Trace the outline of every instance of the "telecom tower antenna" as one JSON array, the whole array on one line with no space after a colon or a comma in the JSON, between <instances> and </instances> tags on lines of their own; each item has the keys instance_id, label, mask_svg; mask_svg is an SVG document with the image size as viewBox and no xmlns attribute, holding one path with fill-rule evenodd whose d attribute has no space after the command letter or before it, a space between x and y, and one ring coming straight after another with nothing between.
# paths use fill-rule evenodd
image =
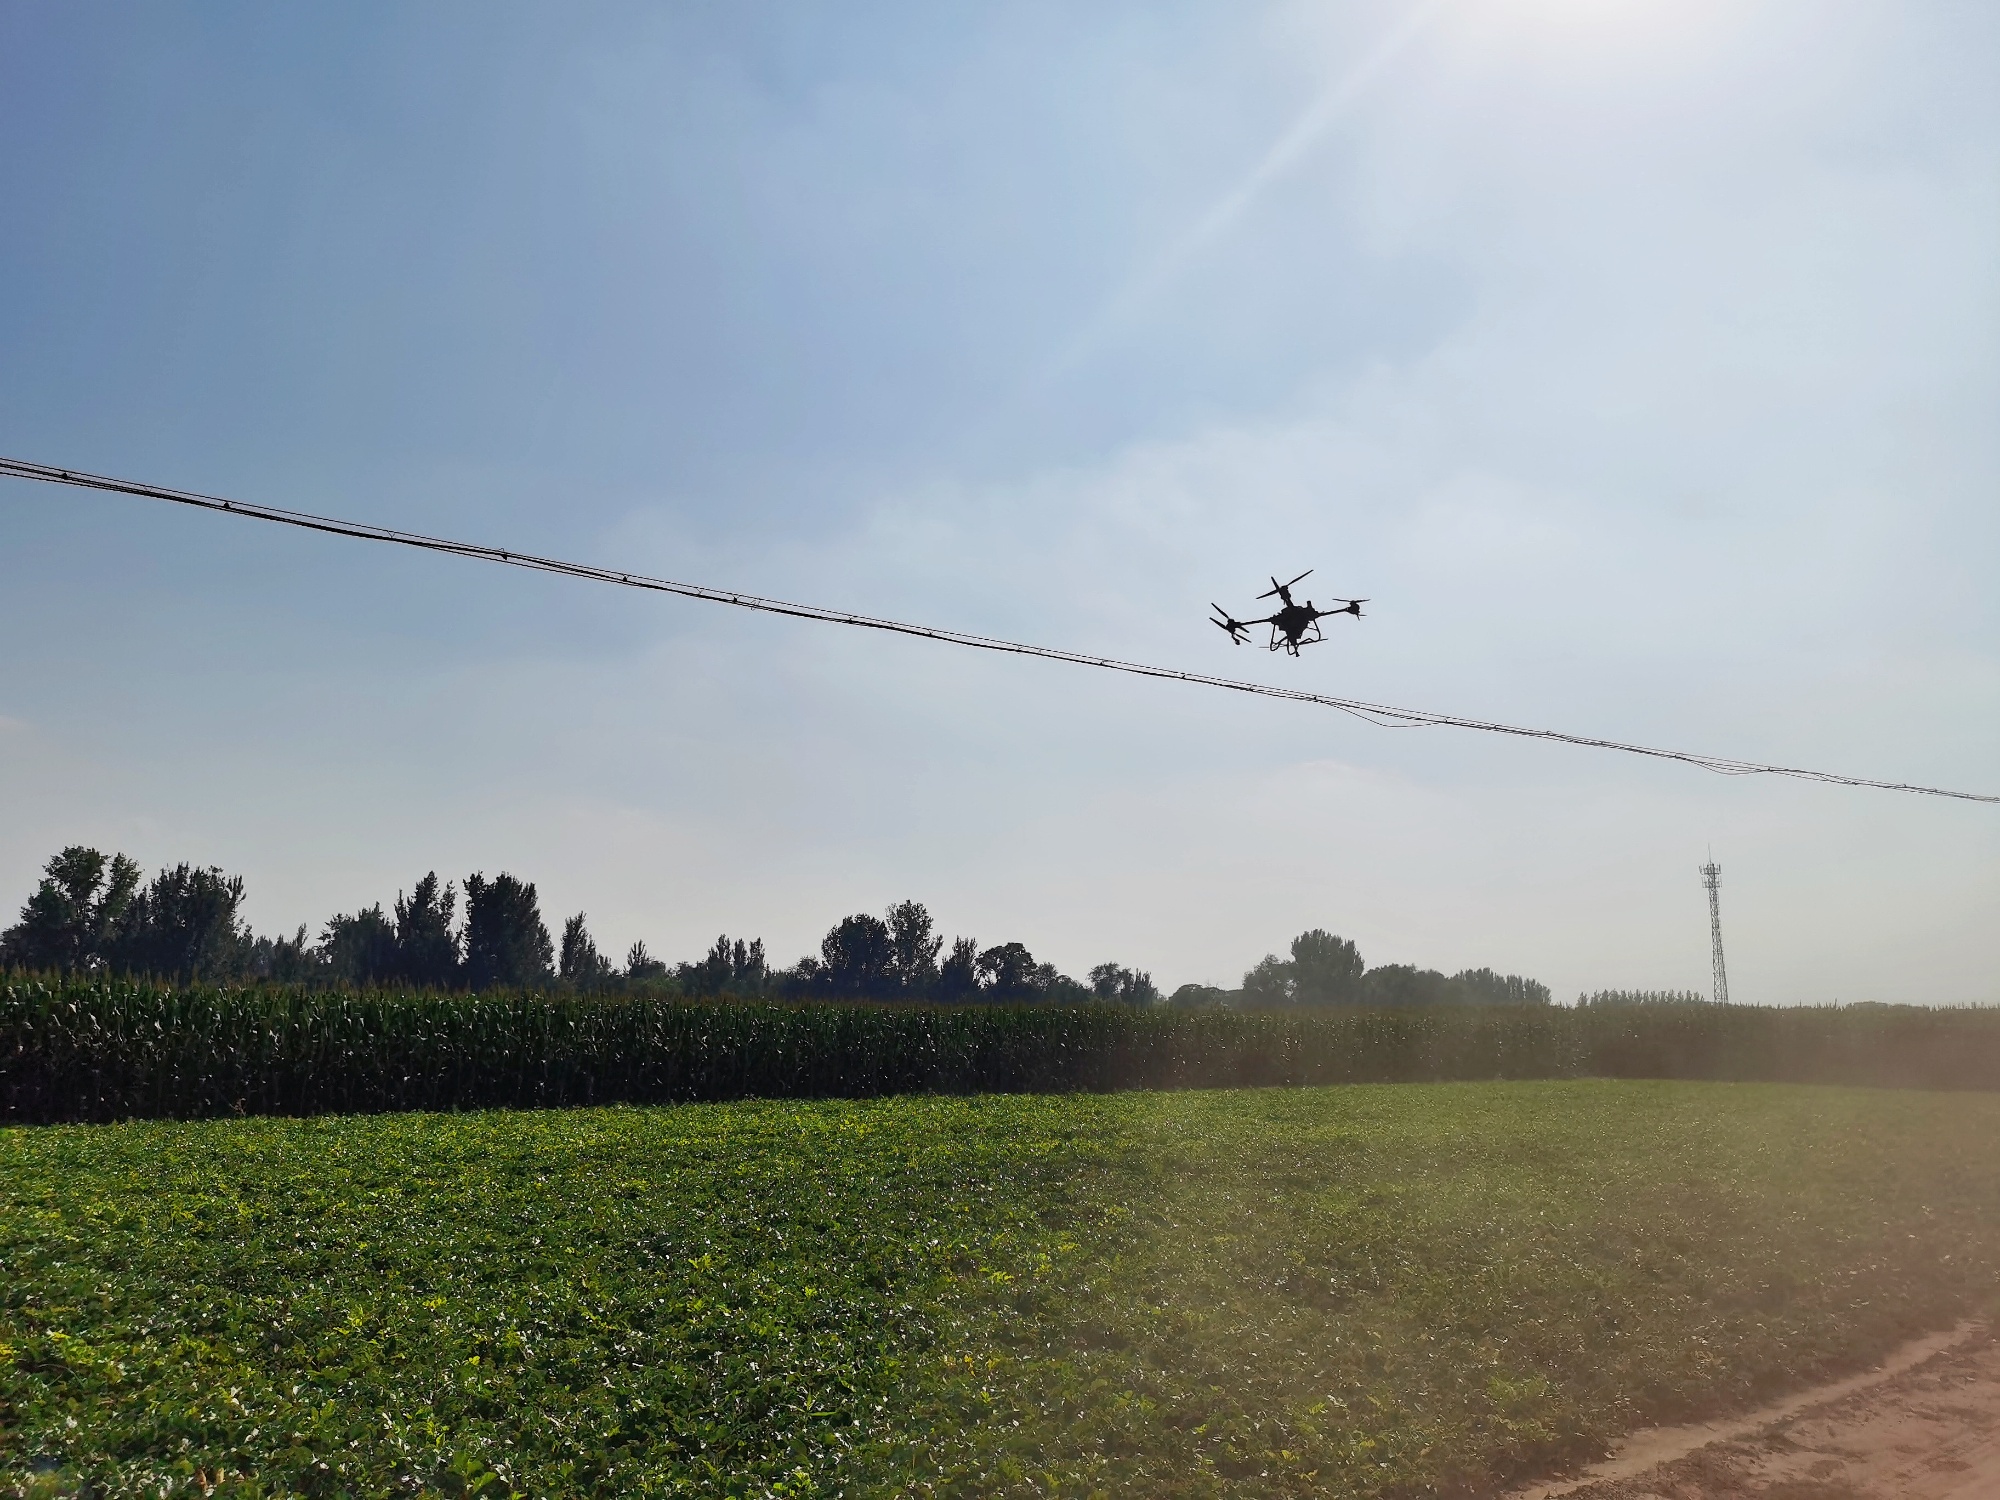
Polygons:
<instances>
[{"instance_id":1,"label":"telecom tower antenna","mask_svg":"<svg viewBox=\"0 0 2000 1500\"><path fill-rule=\"evenodd\" d=\"M1713 999L1717 1005L1728 1005L1729 997L1719 912L1720 867L1714 862L1711 854L1708 862L1700 868L1708 898L1711 919Z\"/></svg>"}]
</instances>

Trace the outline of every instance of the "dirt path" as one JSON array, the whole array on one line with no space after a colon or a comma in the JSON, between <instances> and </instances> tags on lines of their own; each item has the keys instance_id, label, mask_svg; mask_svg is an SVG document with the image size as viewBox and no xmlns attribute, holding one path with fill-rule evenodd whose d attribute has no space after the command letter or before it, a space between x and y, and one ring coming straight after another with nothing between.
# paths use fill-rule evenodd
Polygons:
<instances>
[{"instance_id":1,"label":"dirt path","mask_svg":"<svg viewBox=\"0 0 2000 1500\"><path fill-rule=\"evenodd\" d=\"M1875 1372L1806 1392L1740 1419L1636 1434L1609 1459L1580 1475L1509 1494L1506 1500L2000 1500L2000 1341L1991 1329L1969 1324L1905 1347Z\"/></svg>"}]
</instances>

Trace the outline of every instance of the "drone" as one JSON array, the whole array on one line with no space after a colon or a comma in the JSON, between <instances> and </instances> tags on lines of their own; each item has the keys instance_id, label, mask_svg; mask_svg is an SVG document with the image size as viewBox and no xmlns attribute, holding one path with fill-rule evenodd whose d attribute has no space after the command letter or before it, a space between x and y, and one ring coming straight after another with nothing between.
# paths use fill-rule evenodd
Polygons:
<instances>
[{"instance_id":1,"label":"drone","mask_svg":"<svg viewBox=\"0 0 2000 1500\"><path fill-rule=\"evenodd\" d=\"M1218 605L1211 605L1217 615L1209 621L1227 632L1235 645L1247 644L1251 626L1266 625L1270 627L1269 650L1283 649L1296 658L1302 646L1324 641L1320 620L1337 614L1363 615L1360 607L1367 599L1339 599L1341 607L1333 610L1318 610L1310 599L1301 605L1292 598L1291 589L1312 573L1310 569L1286 583L1280 583L1272 576L1272 590L1256 597L1260 599L1280 598L1283 603L1272 616L1244 621L1236 620Z\"/></svg>"}]
</instances>

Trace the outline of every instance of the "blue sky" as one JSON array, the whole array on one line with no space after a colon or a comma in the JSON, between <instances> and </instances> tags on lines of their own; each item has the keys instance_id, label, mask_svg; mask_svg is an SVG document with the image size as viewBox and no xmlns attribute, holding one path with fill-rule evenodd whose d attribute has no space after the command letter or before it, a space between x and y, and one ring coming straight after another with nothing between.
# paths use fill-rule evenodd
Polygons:
<instances>
[{"instance_id":1,"label":"blue sky","mask_svg":"<svg viewBox=\"0 0 2000 1500\"><path fill-rule=\"evenodd\" d=\"M1966 4L1621 0L1147 6L53 6L0 2L0 452L811 601L1353 696L1857 774L2000 792L2000 276L2000 16ZM841 915L917 896L949 931L1023 942L1074 972L1111 958L1181 981L1226 982L1307 925L1354 936L1370 961L1509 968L1576 990L1704 985L1707 917L1694 866L1714 847L1739 998L2000 1000L2000 817L1965 803L1751 780L1445 731L1380 731L1322 711L961 653L0 481L0 901L22 900L46 855L72 841L241 872L265 932L391 897L426 871L512 870L538 882L552 920L585 909L602 946L692 957L719 931L763 937L788 962ZM1308 566L1317 589L1376 601L1300 662L1232 648L1202 618Z\"/></svg>"}]
</instances>

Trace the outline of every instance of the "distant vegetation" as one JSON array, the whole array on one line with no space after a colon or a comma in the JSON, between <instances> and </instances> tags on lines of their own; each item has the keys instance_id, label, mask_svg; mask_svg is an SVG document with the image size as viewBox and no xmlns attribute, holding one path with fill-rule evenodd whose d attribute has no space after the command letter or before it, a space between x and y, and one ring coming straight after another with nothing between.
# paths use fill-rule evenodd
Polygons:
<instances>
[{"instance_id":1,"label":"distant vegetation","mask_svg":"<svg viewBox=\"0 0 2000 1500\"><path fill-rule=\"evenodd\" d=\"M1679 1006L1709 1004L1709 997L1694 991L1613 991L1605 990L1579 995L1577 1004L1580 1008L1614 1006Z\"/></svg>"},{"instance_id":2,"label":"distant vegetation","mask_svg":"<svg viewBox=\"0 0 2000 1500\"><path fill-rule=\"evenodd\" d=\"M1771 1009L1706 1005L1325 1007L1255 1010L1141 1008L1115 1003L951 1006L855 1001L786 1002L502 991L475 993L316 990L269 985L214 987L82 978L0 981L0 1120L33 1121L538 1107L925 1093L1060 1092L1495 1079L1603 1077L1792 1081L1967 1089L2000 1089L2000 1011L1875 1007Z\"/></svg>"},{"instance_id":3,"label":"distant vegetation","mask_svg":"<svg viewBox=\"0 0 2000 1500\"><path fill-rule=\"evenodd\" d=\"M1549 1005L1550 989L1537 981L1484 968L1451 975L1401 964L1367 968L1354 942L1315 928L1292 940L1289 960L1269 954L1244 976L1242 987L1234 992L1192 983L1176 989L1169 1003L1180 1007L1227 1006L1257 1009L1302 1006L1359 1006L1386 1008L1419 1005Z\"/></svg>"},{"instance_id":4,"label":"distant vegetation","mask_svg":"<svg viewBox=\"0 0 2000 1500\"><path fill-rule=\"evenodd\" d=\"M840 920L813 954L774 970L761 941L719 937L703 958L669 966L635 943L621 967L602 957L578 913L551 939L533 885L506 873L446 883L430 872L392 902L329 918L318 937L255 938L241 921L242 879L182 864L145 881L130 858L74 847L57 855L0 946L14 979L0 978L0 1120L32 1121L432 1110L930 1093L1049 1092L1592 1076L1832 1082L1985 1089L2000 1087L2000 1012L1937 1012L1895 1007L1774 1011L1712 1005L1683 992L1601 992L1559 1009L1539 982L1482 968L1449 975L1401 964L1368 968L1354 942L1315 928L1252 967L1235 991L1183 985L1164 1003L1148 974L1106 962L1081 983L1036 960L1024 944L945 940L920 901Z\"/></svg>"},{"instance_id":5,"label":"distant vegetation","mask_svg":"<svg viewBox=\"0 0 2000 1500\"><path fill-rule=\"evenodd\" d=\"M566 919L555 942L542 916L536 885L509 874L471 874L460 887L429 871L386 909L380 903L329 918L315 937L302 925L291 937L256 937L240 917L246 883L215 868L177 865L144 884L136 860L76 845L52 857L15 925L0 934L0 968L15 972L322 987L459 990L544 989L612 995L1019 1004L1106 1001L1144 1008L1163 999L1150 974L1113 962L1100 963L1078 982L1014 941L983 947L973 938L944 939L923 902L901 901L880 917L862 912L837 922L813 954L784 969L771 967L762 941L720 936L702 959L669 965L635 942L621 966L599 952L582 912ZM1548 1005L1549 990L1537 981L1480 968L1451 975L1401 964L1367 969L1354 943L1315 928L1292 941L1289 960L1267 955L1234 990L1184 984L1171 998L1177 1007L1287 1008L1335 1006Z\"/></svg>"},{"instance_id":6,"label":"distant vegetation","mask_svg":"<svg viewBox=\"0 0 2000 1500\"><path fill-rule=\"evenodd\" d=\"M469 875L460 887L430 871L386 910L380 903L329 918L315 937L303 925L290 937L256 937L240 917L246 883L217 869L180 864L144 883L134 860L78 846L53 856L16 924L0 935L0 967L28 973L149 977L180 982L266 982L289 986L458 990L533 989L710 997L1013 1003L1107 1000L1147 1006L1160 998L1150 976L1115 963L1098 964L1083 983L1036 959L1020 941L985 947L965 936L946 944L922 902L902 901L881 917L860 913L837 922L814 954L785 970L771 967L762 941L720 936L703 959L669 965L636 942L620 966L600 953L580 912L563 923L559 943L550 937L535 885L507 873Z\"/></svg>"}]
</instances>

